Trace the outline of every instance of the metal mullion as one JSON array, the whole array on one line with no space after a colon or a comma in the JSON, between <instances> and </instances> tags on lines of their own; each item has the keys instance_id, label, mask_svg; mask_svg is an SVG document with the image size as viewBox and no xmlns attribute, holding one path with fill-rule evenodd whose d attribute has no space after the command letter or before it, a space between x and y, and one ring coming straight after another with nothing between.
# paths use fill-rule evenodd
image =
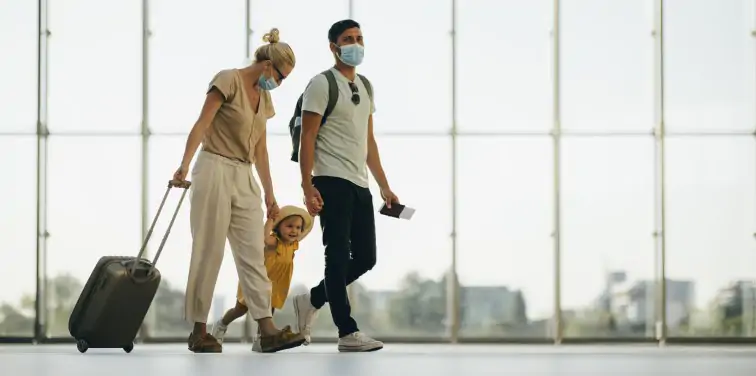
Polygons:
<instances>
[{"instance_id":1,"label":"metal mullion","mask_svg":"<svg viewBox=\"0 0 756 376\"><path fill-rule=\"evenodd\" d=\"M553 225L552 233L554 258L554 343L561 344L563 337L563 325L561 309L561 197L561 112L560 59L561 55L560 44L560 0L553 0L553 14L552 43L553 51L552 55L553 61L553 123L552 127L553 149Z\"/></svg>"},{"instance_id":2,"label":"metal mullion","mask_svg":"<svg viewBox=\"0 0 756 376\"><path fill-rule=\"evenodd\" d=\"M47 173L48 151L47 108L48 92L48 44L50 33L48 19L48 0L38 0L38 51L37 74L37 161L36 206L37 212L36 235L36 277L34 335L34 341L38 343L44 340L47 336L47 301L46 297L47 285L47 274L46 267L48 231L47 226Z\"/></svg>"},{"instance_id":3,"label":"metal mullion","mask_svg":"<svg viewBox=\"0 0 756 376\"><path fill-rule=\"evenodd\" d=\"M666 167L665 140L666 136L665 121L664 58L663 10L664 4L663 0L656 0L654 10L654 50L655 84L654 88L655 108L655 130L654 135L655 139L654 158L655 182L655 215L656 229L653 234L655 241L655 261L654 265L656 278L655 301L655 320L654 330L656 339L661 346L665 344L667 335L666 312L666 183Z\"/></svg>"},{"instance_id":4,"label":"metal mullion","mask_svg":"<svg viewBox=\"0 0 756 376\"><path fill-rule=\"evenodd\" d=\"M54 136L57 138L68 137L140 137L142 132L100 132L94 131L90 132L86 131L74 131L72 132L49 132L46 134Z\"/></svg>"},{"instance_id":5,"label":"metal mullion","mask_svg":"<svg viewBox=\"0 0 756 376\"><path fill-rule=\"evenodd\" d=\"M722 131L712 132L690 131L670 131L665 129L665 134L663 135L667 138L672 137L727 137L750 136L754 136L754 131L745 130L739 131Z\"/></svg>"},{"instance_id":6,"label":"metal mullion","mask_svg":"<svg viewBox=\"0 0 756 376\"><path fill-rule=\"evenodd\" d=\"M458 252L457 219L458 213L458 188L457 184L458 168L457 160L458 155L457 140L458 133L457 118L457 42L457 0L451 0L451 68L451 138L451 190L452 198L451 209L452 213L451 248L451 259L450 274L447 280L447 315L452 314L448 321L452 323L449 332L451 343L458 343L461 325L461 311L460 286L457 268Z\"/></svg>"},{"instance_id":7,"label":"metal mullion","mask_svg":"<svg viewBox=\"0 0 756 376\"><path fill-rule=\"evenodd\" d=\"M38 133L35 127L35 131L31 132L21 132L23 131L15 132L0 132L0 137L4 137L11 136L9 137L20 136L34 136L38 134Z\"/></svg>"},{"instance_id":8,"label":"metal mullion","mask_svg":"<svg viewBox=\"0 0 756 376\"><path fill-rule=\"evenodd\" d=\"M251 22L251 0L245 0L245 23L244 28L245 38L244 53L245 61L250 61L251 47L251 40L253 33ZM242 342L252 342L253 336L253 320L249 314L244 316L241 339ZM188 138L188 133L185 134Z\"/></svg>"},{"instance_id":9,"label":"metal mullion","mask_svg":"<svg viewBox=\"0 0 756 376\"><path fill-rule=\"evenodd\" d=\"M756 37L756 0L752 0L751 3L752 7L751 11L752 23L752 29L750 33L752 41L752 46L756 47L756 43L754 43L754 37ZM753 339L754 329L755 331L754 324L756 321L756 315L754 312L754 306L750 310L752 318L749 327L748 337ZM755 145L756 143L756 123L755 125L752 134ZM756 80L751 83L752 85L752 89L756 90ZM756 57L756 52L756 48L753 48L752 56ZM756 229L754 229L753 237L756 242ZM756 58L754 60L754 66L752 67L756 72ZM755 80L756 79L756 75L754 75Z\"/></svg>"},{"instance_id":10,"label":"metal mullion","mask_svg":"<svg viewBox=\"0 0 756 376\"><path fill-rule=\"evenodd\" d=\"M142 74L141 90L142 100L141 123L139 135L141 138L141 176L140 183L141 187L140 232L142 239L146 238L149 224L149 144L150 136L149 113L149 43L151 35L149 11L150 0L142 0L141 24L142 26L142 57L141 62ZM148 316L149 319L143 321L138 334L138 339L141 341L150 338L150 323L154 323L155 316L154 313ZM149 250L145 250L143 257L149 258Z\"/></svg>"}]
</instances>

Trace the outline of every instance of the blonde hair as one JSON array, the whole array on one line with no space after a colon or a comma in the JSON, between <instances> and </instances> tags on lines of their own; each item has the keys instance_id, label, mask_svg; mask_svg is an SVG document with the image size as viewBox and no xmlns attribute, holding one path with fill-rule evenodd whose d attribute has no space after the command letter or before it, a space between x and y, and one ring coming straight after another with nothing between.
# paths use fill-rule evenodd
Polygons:
<instances>
[{"instance_id":1,"label":"blonde hair","mask_svg":"<svg viewBox=\"0 0 756 376\"><path fill-rule=\"evenodd\" d=\"M261 38L268 43L259 47L258 47L254 54L255 62L269 60L279 69L281 69L287 65L293 68L296 62L296 59L292 49L287 43L280 42L279 31L277 28L273 28Z\"/></svg>"}]
</instances>

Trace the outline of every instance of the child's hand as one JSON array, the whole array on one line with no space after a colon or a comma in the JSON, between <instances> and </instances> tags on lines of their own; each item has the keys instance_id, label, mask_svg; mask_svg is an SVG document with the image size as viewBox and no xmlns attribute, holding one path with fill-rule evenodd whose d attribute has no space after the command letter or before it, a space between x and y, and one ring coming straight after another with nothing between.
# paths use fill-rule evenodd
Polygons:
<instances>
[{"instance_id":1,"label":"child's hand","mask_svg":"<svg viewBox=\"0 0 756 376\"><path fill-rule=\"evenodd\" d=\"M268 219L272 219L273 220L277 218L279 214L280 210L277 204L276 200L274 196L266 194L265 199L267 214Z\"/></svg>"}]
</instances>

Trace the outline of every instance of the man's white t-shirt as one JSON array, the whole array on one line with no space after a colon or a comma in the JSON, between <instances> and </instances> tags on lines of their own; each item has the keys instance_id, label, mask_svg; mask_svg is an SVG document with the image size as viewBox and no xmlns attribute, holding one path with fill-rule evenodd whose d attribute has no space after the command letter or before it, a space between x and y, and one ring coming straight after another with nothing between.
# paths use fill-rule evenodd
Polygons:
<instances>
[{"instance_id":1,"label":"man's white t-shirt","mask_svg":"<svg viewBox=\"0 0 756 376\"><path fill-rule=\"evenodd\" d=\"M335 68L331 68L337 83L339 94L338 100L332 112L319 130L315 145L313 176L328 176L341 178L349 181L361 187L369 188L367 161L368 145L368 119L375 111L373 98L369 96L366 87L358 75L354 82L357 86L360 98L360 105L355 105L351 99L353 94L349 86L350 81ZM302 111L307 111L323 115L328 103L329 87L327 78L323 74L319 74L310 80L303 96Z\"/></svg>"}]
</instances>

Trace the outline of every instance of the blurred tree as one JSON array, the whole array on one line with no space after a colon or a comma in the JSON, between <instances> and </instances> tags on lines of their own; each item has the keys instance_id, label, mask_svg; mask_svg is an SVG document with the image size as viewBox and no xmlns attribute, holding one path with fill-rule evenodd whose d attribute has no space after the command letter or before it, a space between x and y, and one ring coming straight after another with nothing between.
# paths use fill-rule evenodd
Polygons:
<instances>
[{"instance_id":1,"label":"blurred tree","mask_svg":"<svg viewBox=\"0 0 756 376\"><path fill-rule=\"evenodd\" d=\"M14 307L4 302L0 308L0 336L31 336L33 331L34 319L28 315L24 314L21 310Z\"/></svg>"},{"instance_id":2,"label":"blurred tree","mask_svg":"<svg viewBox=\"0 0 756 376\"><path fill-rule=\"evenodd\" d=\"M351 286L350 295L350 303L352 310L352 317L355 319L359 326L360 330L367 331L373 333L377 330L379 331L383 329L378 321L381 316L381 312L375 312L372 292L368 290L365 286L358 282L354 282Z\"/></svg>"},{"instance_id":3,"label":"blurred tree","mask_svg":"<svg viewBox=\"0 0 756 376\"><path fill-rule=\"evenodd\" d=\"M410 334L422 334L443 335L446 330L446 284L444 279L438 282L423 278L416 272L411 272L403 279L399 292L389 300L389 316L393 329Z\"/></svg>"},{"instance_id":4,"label":"blurred tree","mask_svg":"<svg viewBox=\"0 0 756 376\"><path fill-rule=\"evenodd\" d=\"M68 322L70 314L77 301L83 285L78 279L69 274L61 274L48 280L47 287L47 328L50 336L68 336ZM0 335L11 336L15 335L30 336L33 330L35 298L33 294L25 294L16 307L6 304L0 305Z\"/></svg>"},{"instance_id":5,"label":"blurred tree","mask_svg":"<svg viewBox=\"0 0 756 376\"><path fill-rule=\"evenodd\" d=\"M163 279L154 298L148 318L152 318L152 325L149 326L150 336L179 336L188 335L191 331L192 325L183 319L185 299L185 293L183 289L173 289L168 280Z\"/></svg>"},{"instance_id":6,"label":"blurred tree","mask_svg":"<svg viewBox=\"0 0 756 376\"><path fill-rule=\"evenodd\" d=\"M68 323L71 313L83 289L83 284L75 277L67 273L53 277L47 281L47 311L46 315L47 321L47 332L52 337L69 337Z\"/></svg>"}]
</instances>

